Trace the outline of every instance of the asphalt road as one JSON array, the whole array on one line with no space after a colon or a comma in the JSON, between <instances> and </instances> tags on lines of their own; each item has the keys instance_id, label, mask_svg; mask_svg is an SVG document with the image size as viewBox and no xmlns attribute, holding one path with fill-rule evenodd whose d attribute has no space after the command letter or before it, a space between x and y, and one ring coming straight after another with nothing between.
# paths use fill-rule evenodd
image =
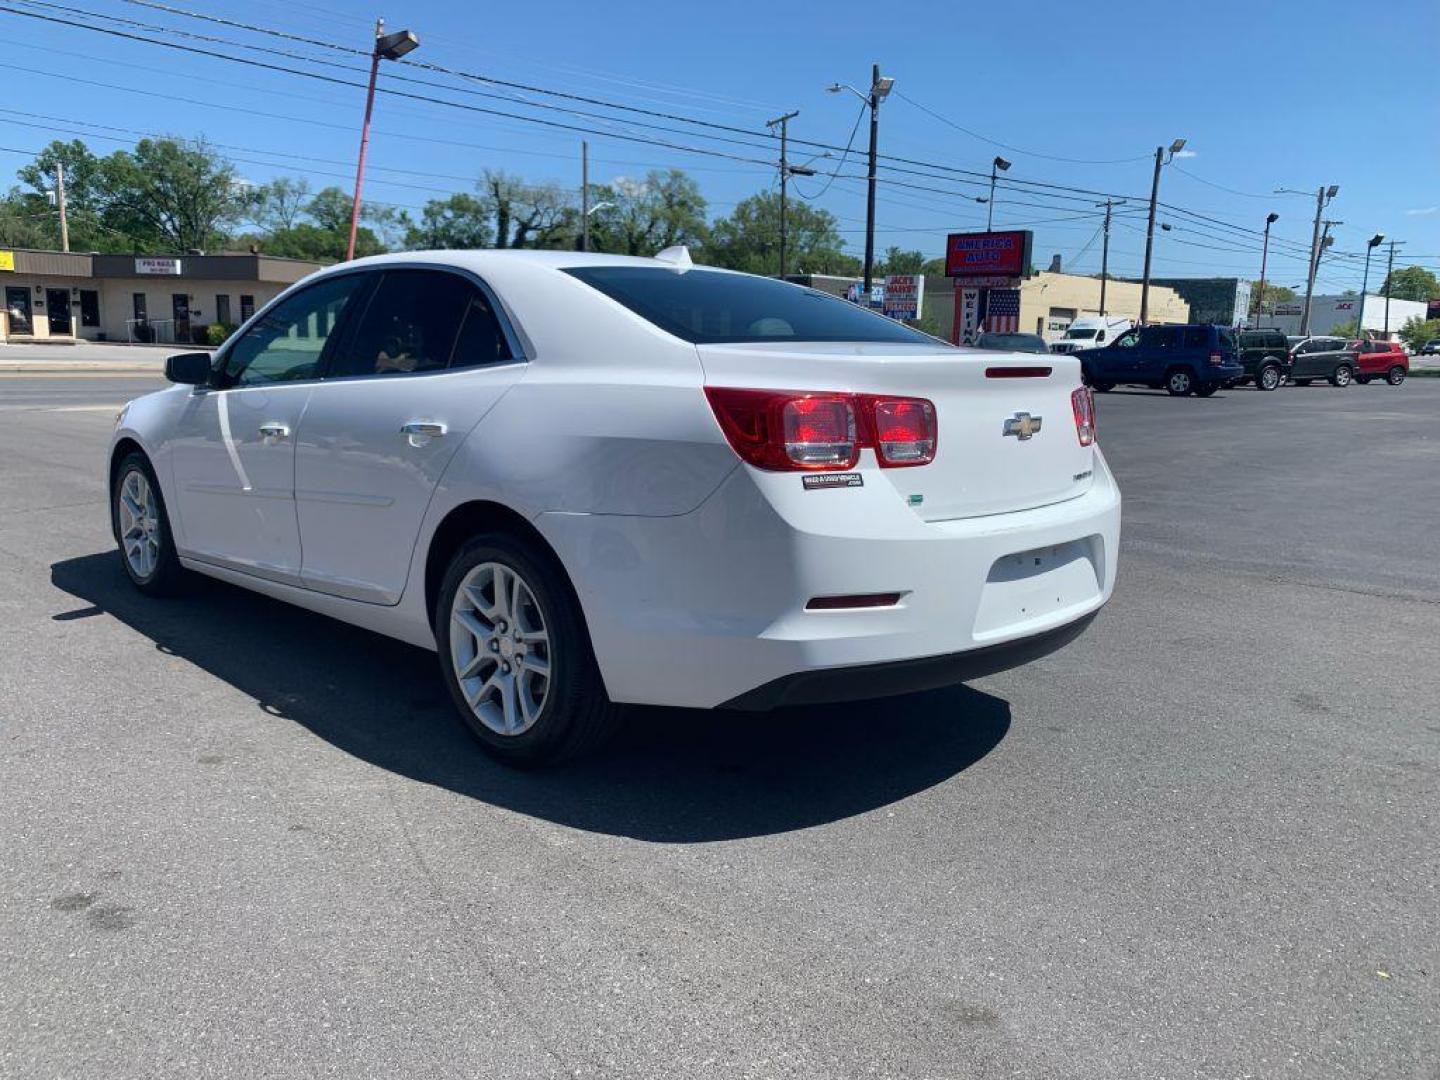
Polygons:
<instances>
[{"instance_id":1,"label":"asphalt road","mask_svg":"<svg viewBox=\"0 0 1440 1080\"><path fill-rule=\"evenodd\" d=\"M213 583L173 602L144 601L127 586L107 534L101 457L115 406L155 380L0 378L0 1074L8 1078L412 1077L1435 1078L1440 1060L1440 674L1440 383L1225 392L1207 401L1119 391L1100 398L1101 437L1127 497L1121 576L1114 601L1085 637L1052 658L969 686L885 702L749 717L647 709L605 757L567 770L526 776L491 764L451 718L428 654Z\"/></svg>"}]
</instances>

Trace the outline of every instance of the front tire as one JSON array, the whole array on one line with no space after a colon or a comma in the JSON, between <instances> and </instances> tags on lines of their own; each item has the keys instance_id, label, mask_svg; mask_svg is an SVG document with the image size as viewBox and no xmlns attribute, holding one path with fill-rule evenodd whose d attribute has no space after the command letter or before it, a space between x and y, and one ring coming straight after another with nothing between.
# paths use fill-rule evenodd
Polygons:
<instances>
[{"instance_id":1,"label":"front tire","mask_svg":"<svg viewBox=\"0 0 1440 1080\"><path fill-rule=\"evenodd\" d=\"M1353 378L1353 369L1346 365L1342 364L1335 369L1329 380L1332 386L1339 388L1343 388L1349 386Z\"/></svg>"},{"instance_id":2,"label":"front tire","mask_svg":"<svg viewBox=\"0 0 1440 1080\"><path fill-rule=\"evenodd\" d=\"M489 533L472 538L453 558L441 585L434 615L442 678L463 721L488 752L507 764L530 768L581 756L598 747L615 728L619 712L606 695L575 594L554 557L507 533Z\"/></svg>"},{"instance_id":3,"label":"front tire","mask_svg":"<svg viewBox=\"0 0 1440 1080\"><path fill-rule=\"evenodd\" d=\"M1283 381L1283 374L1279 365L1274 363L1263 365L1255 381L1256 388L1263 391L1273 391L1279 388Z\"/></svg>"},{"instance_id":4,"label":"front tire","mask_svg":"<svg viewBox=\"0 0 1440 1080\"><path fill-rule=\"evenodd\" d=\"M1165 387L1170 396L1186 396L1192 393L1195 388L1194 380L1190 372L1185 369L1175 369L1167 374Z\"/></svg>"},{"instance_id":5,"label":"front tire","mask_svg":"<svg viewBox=\"0 0 1440 1080\"><path fill-rule=\"evenodd\" d=\"M179 562L161 490L147 456L133 450L123 458L114 474L111 495L112 528L126 573L137 589L149 596L175 595L183 585L184 571Z\"/></svg>"},{"instance_id":6,"label":"front tire","mask_svg":"<svg viewBox=\"0 0 1440 1080\"><path fill-rule=\"evenodd\" d=\"M1406 369L1399 365L1395 365L1387 372L1386 379L1387 383L1392 386L1399 386L1404 382L1407 374Z\"/></svg>"}]
</instances>

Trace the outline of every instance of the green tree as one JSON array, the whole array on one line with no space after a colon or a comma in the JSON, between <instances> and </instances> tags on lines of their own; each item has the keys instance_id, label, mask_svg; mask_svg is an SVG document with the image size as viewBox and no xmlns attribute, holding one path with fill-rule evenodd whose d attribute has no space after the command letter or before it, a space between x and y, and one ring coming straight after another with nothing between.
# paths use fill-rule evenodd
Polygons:
<instances>
[{"instance_id":1,"label":"green tree","mask_svg":"<svg viewBox=\"0 0 1440 1080\"><path fill-rule=\"evenodd\" d=\"M895 245L886 249L884 257L875 266L875 274L920 274L925 272L926 260L922 252L917 250L903 251Z\"/></svg>"},{"instance_id":2,"label":"green tree","mask_svg":"<svg viewBox=\"0 0 1440 1080\"><path fill-rule=\"evenodd\" d=\"M1399 336L1412 352L1418 352L1425 343L1432 340L1440 339L1440 319L1425 320L1419 316L1413 316L1399 329Z\"/></svg>"},{"instance_id":3,"label":"green tree","mask_svg":"<svg viewBox=\"0 0 1440 1080\"><path fill-rule=\"evenodd\" d=\"M591 249L629 255L650 255L676 244L700 245L706 238L706 202L697 183L682 170L672 169L667 171L652 171L642 180L619 178L611 184L592 189L591 205L597 208L591 218Z\"/></svg>"},{"instance_id":4,"label":"green tree","mask_svg":"<svg viewBox=\"0 0 1440 1080\"><path fill-rule=\"evenodd\" d=\"M58 226L50 220L54 216L42 200L37 200L34 195L12 189L0 202L0 247L13 248L47 248L56 246L52 237L58 234Z\"/></svg>"},{"instance_id":5,"label":"green tree","mask_svg":"<svg viewBox=\"0 0 1440 1080\"><path fill-rule=\"evenodd\" d=\"M491 210L495 246L499 248L545 248L568 247L573 241L575 224L573 207L563 189L554 184L531 185L502 171L486 170L478 185L483 199Z\"/></svg>"},{"instance_id":6,"label":"green tree","mask_svg":"<svg viewBox=\"0 0 1440 1080\"><path fill-rule=\"evenodd\" d=\"M1394 298L1418 301L1423 301L1440 296L1440 279L1431 271L1419 266L1409 266L1391 273L1380 291Z\"/></svg>"},{"instance_id":7,"label":"green tree","mask_svg":"<svg viewBox=\"0 0 1440 1080\"><path fill-rule=\"evenodd\" d=\"M263 184L252 186L242 192L245 217L266 233L292 229L298 224L310 200L310 186L307 179L281 176Z\"/></svg>"},{"instance_id":8,"label":"green tree","mask_svg":"<svg viewBox=\"0 0 1440 1080\"><path fill-rule=\"evenodd\" d=\"M1359 328L1359 320L1357 319L1333 326L1328 332L1329 336L1348 338L1354 339L1360 337Z\"/></svg>"},{"instance_id":9,"label":"green tree","mask_svg":"<svg viewBox=\"0 0 1440 1080\"><path fill-rule=\"evenodd\" d=\"M763 192L743 200L730 215L713 223L704 251L704 260L712 265L759 274L773 275L779 272L779 193ZM788 272L855 276L861 269L860 260L845 254L835 218L826 211L801 202L791 202L787 214Z\"/></svg>"},{"instance_id":10,"label":"green tree","mask_svg":"<svg viewBox=\"0 0 1440 1080\"><path fill-rule=\"evenodd\" d=\"M128 236L137 244L178 251L203 250L223 244L230 229L243 214L243 196L232 165L203 142L166 139L140 139L133 152L120 150L98 162L96 186L101 223Z\"/></svg>"},{"instance_id":11,"label":"green tree","mask_svg":"<svg viewBox=\"0 0 1440 1080\"><path fill-rule=\"evenodd\" d=\"M491 207L484 199L467 193L457 193L445 199L430 200L424 205L419 223L408 221L403 243L407 249L477 249L489 247L495 238L491 223Z\"/></svg>"}]
</instances>

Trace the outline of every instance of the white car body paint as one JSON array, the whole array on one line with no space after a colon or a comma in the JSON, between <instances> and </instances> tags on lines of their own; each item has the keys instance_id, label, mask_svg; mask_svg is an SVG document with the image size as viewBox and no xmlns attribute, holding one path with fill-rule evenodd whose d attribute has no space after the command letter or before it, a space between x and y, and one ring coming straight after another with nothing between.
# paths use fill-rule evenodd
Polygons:
<instances>
[{"instance_id":1,"label":"white car body paint","mask_svg":"<svg viewBox=\"0 0 1440 1080\"><path fill-rule=\"evenodd\" d=\"M439 372L211 390L177 386L136 400L124 412L112 442L135 440L155 464L183 566L422 647L435 648L425 585L431 541L449 513L472 502L496 502L530 521L558 556L576 589L606 689L615 701L713 708L777 679L815 670L938 657L1025 639L1080 621L1104 605L1115 586L1121 498L1099 448L1079 445L1069 396L1080 384L1078 360L908 345L810 343L695 345L674 336L561 270L586 265L670 266L651 260L557 252L421 252L365 259L311 275L257 314L236 337L288 296L329 275L395 266L435 266L483 280L507 318L523 358L512 363ZM799 472L768 472L739 460L702 392L705 386L925 396L937 406L939 437L933 464L883 469L869 448L854 469L864 486L808 491ZM806 611L812 596L901 592L894 607ZM1055 369L1049 378L987 379L986 368L1038 362ZM1025 440L1004 436L1004 422L1021 411L1044 417L1040 432ZM439 437L405 436L401 426L415 421L444 425ZM259 427L284 423L290 437L266 440Z\"/></svg>"}]
</instances>

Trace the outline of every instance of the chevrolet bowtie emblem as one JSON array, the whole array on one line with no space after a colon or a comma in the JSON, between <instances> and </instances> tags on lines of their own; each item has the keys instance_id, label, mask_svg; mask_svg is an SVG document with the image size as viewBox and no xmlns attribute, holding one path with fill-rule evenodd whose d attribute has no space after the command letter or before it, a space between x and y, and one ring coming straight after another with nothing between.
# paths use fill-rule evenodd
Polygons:
<instances>
[{"instance_id":1,"label":"chevrolet bowtie emblem","mask_svg":"<svg viewBox=\"0 0 1440 1080\"><path fill-rule=\"evenodd\" d=\"M1034 434L1040 431L1042 426L1042 417L1032 415L1027 412L1018 412L1012 417L1004 420L1003 436L1015 436L1021 441L1026 441L1032 438Z\"/></svg>"}]
</instances>

